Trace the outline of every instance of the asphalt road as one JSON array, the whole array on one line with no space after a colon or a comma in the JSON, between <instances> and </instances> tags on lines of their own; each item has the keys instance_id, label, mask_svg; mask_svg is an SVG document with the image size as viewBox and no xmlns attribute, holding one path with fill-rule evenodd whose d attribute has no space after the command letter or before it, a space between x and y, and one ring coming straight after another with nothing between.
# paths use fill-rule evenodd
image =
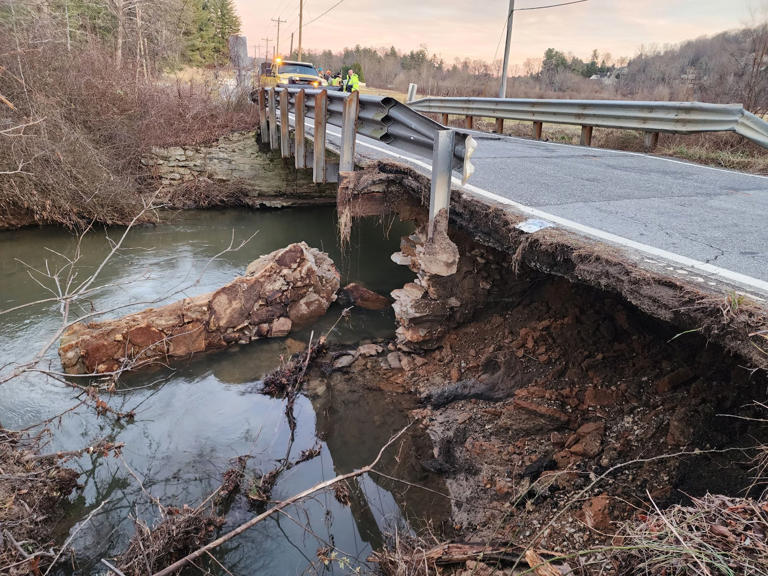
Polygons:
<instances>
[{"instance_id":1,"label":"asphalt road","mask_svg":"<svg viewBox=\"0 0 768 576\"><path fill-rule=\"evenodd\" d=\"M471 184L524 204L576 222L697 260L768 281L768 178L712 168L646 155L547 143L514 138L494 139L483 138L473 159L477 169Z\"/></svg>"},{"instance_id":2,"label":"asphalt road","mask_svg":"<svg viewBox=\"0 0 768 576\"><path fill-rule=\"evenodd\" d=\"M708 167L650 155L558 144L472 132L479 145L471 161L477 168L465 191L494 199L508 199L512 209L528 209L532 216L601 240L621 244L626 248L685 267L768 294L768 178ZM356 153L371 158L389 157L410 163L428 172L430 160L410 155L359 135ZM337 145L339 128L329 127L329 142Z\"/></svg>"}]
</instances>

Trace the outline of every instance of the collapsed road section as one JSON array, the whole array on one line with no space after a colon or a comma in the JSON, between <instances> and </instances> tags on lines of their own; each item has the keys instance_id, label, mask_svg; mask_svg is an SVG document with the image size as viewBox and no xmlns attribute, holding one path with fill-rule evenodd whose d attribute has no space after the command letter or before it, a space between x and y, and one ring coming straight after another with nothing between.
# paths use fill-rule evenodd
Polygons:
<instances>
[{"instance_id":1,"label":"collapsed road section","mask_svg":"<svg viewBox=\"0 0 768 576\"><path fill-rule=\"evenodd\" d=\"M716 549L730 567L768 569L762 556L768 519L765 507L768 428L767 394L768 338L765 301L745 295L736 287L682 280L613 248L552 227L530 232L521 216L454 191L447 234L428 236L426 216L429 180L409 167L373 161L352 176L338 196L341 220L391 210L415 218L420 227L403 241L393 260L412 269L417 279L393 292L398 329L395 341L335 353L324 360L363 385L418 394L423 406L413 411L434 441L434 458L422 465L445 476L457 541L476 543L452 555L446 546L423 554L426 541L396 546L378 559L393 570L411 558L481 574L525 558L532 570L542 557L567 569L631 571L640 566L660 568L694 562L679 547ZM763 544L753 547L710 533L701 537L695 518L706 517L711 524L725 525L724 514L735 509L749 511L730 519L732 533L751 533Z\"/></svg>"}]
</instances>

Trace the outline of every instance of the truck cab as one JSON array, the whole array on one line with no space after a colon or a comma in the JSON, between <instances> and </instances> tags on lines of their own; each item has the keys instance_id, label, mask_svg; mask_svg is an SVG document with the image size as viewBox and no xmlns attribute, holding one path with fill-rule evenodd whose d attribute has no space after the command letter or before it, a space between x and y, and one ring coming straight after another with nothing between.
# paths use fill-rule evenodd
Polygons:
<instances>
[{"instance_id":1,"label":"truck cab","mask_svg":"<svg viewBox=\"0 0 768 576\"><path fill-rule=\"evenodd\" d=\"M275 58L274 62L264 62L260 64L259 84L263 87L289 85L293 85L313 87L327 86L327 82L322 78L316 69L313 64L307 62L291 61L283 60L280 58Z\"/></svg>"}]
</instances>

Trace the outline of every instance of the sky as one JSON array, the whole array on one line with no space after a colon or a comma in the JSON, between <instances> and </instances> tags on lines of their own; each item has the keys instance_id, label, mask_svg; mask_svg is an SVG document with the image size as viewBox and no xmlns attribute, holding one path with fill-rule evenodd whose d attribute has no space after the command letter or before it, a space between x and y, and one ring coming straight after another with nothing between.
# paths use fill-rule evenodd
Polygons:
<instances>
[{"instance_id":1,"label":"sky","mask_svg":"<svg viewBox=\"0 0 768 576\"><path fill-rule=\"evenodd\" d=\"M549 46L586 59L595 48L602 54L609 53L615 58L636 56L642 46L662 46L749 25L768 13L768 0L589 0L581 3L541 10L516 11L514 15L510 61L512 66L522 66L527 58L540 58ZM312 50L330 49L335 52L347 46L394 47L405 52L424 47L451 63L457 58L481 59L489 62L503 57L503 31L510 0L340 0L304 0L303 46ZM280 52L288 52L291 34L297 30L299 0L234 0L242 21L242 32L248 39L250 55L259 46L264 54L264 38L269 38L270 52L277 36L277 25L272 19L287 20L280 24ZM516 9L560 3L568 0L516 0ZM299 43L296 31L294 43Z\"/></svg>"}]
</instances>

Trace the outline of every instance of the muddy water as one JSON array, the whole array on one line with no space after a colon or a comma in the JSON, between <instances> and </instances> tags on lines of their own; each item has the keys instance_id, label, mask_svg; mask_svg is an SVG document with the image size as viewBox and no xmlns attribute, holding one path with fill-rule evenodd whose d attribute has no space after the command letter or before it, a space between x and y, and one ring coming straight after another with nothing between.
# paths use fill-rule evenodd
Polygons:
<instances>
[{"instance_id":1,"label":"muddy water","mask_svg":"<svg viewBox=\"0 0 768 576\"><path fill-rule=\"evenodd\" d=\"M271 470L285 454L289 433L281 401L258 394L259 380L278 364L281 356L299 350L310 335L304 331L287 340L265 341L202 356L171 367L127 376L108 402L118 410L136 410L136 421L116 424L84 406L68 413L57 422L47 450L73 450L105 438L124 443L123 460L88 455L71 464L82 471L83 490L74 495L59 530L65 534L100 504L104 505L75 536L80 575L96 572L95 563L122 550L134 529L132 515L150 523L157 517L127 467L143 479L144 488L166 504L196 504L219 485L222 473L235 456L250 454L248 472ZM242 273L248 261L299 239L328 252L342 271L342 282L358 281L384 294L410 280L408 271L389 261L402 235L411 232L408 224L370 219L356 223L350 247L342 254L337 244L334 209L294 210L253 212L234 210L178 213L164 225L131 230L122 251L111 259L94 285L103 286L76 312L122 307L107 317L140 309L174 291L173 299L210 291ZM338 548L337 557L348 559L353 568L362 563L388 529L428 510L435 520L442 520L446 504L413 491L404 491L373 477L363 477L352 488L352 506L345 507L325 493L255 528L221 548L216 555L234 574L300 574L317 561L316 551L330 541ZM292 452L295 457L321 438L322 455L283 474L272 496L279 500L321 481L368 463L388 437L407 422L408 402L401 397L371 392L329 390L321 388L309 397L301 397L296 404L298 426ZM55 252L72 255L73 238L59 229L44 229L0 233L0 311L49 296L30 276L22 261L38 270L59 268L65 263ZM0 387L0 424L16 429L34 424L77 404L71 387L39 375L27 375ZM30 358L43 347L61 321L57 305L48 303L0 316L0 366ZM354 311L350 322L341 322L331 338L338 342L356 343L369 338L392 336L394 325L391 310L380 312ZM80 279L93 272L110 248L103 229L85 236L78 265ZM255 514L241 497L227 510L225 531ZM337 318L341 309L334 306L313 330L323 333ZM227 247L234 236L235 243L257 233L243 249L211 259ZM429 448L425 438L410 438L412 460ZM47 353L52 369L59 369L54 347ZM115 228L108 233L114 239L124 231ZM418 467L405 462L413 477Z\"/></svg>"}]
</instances>

